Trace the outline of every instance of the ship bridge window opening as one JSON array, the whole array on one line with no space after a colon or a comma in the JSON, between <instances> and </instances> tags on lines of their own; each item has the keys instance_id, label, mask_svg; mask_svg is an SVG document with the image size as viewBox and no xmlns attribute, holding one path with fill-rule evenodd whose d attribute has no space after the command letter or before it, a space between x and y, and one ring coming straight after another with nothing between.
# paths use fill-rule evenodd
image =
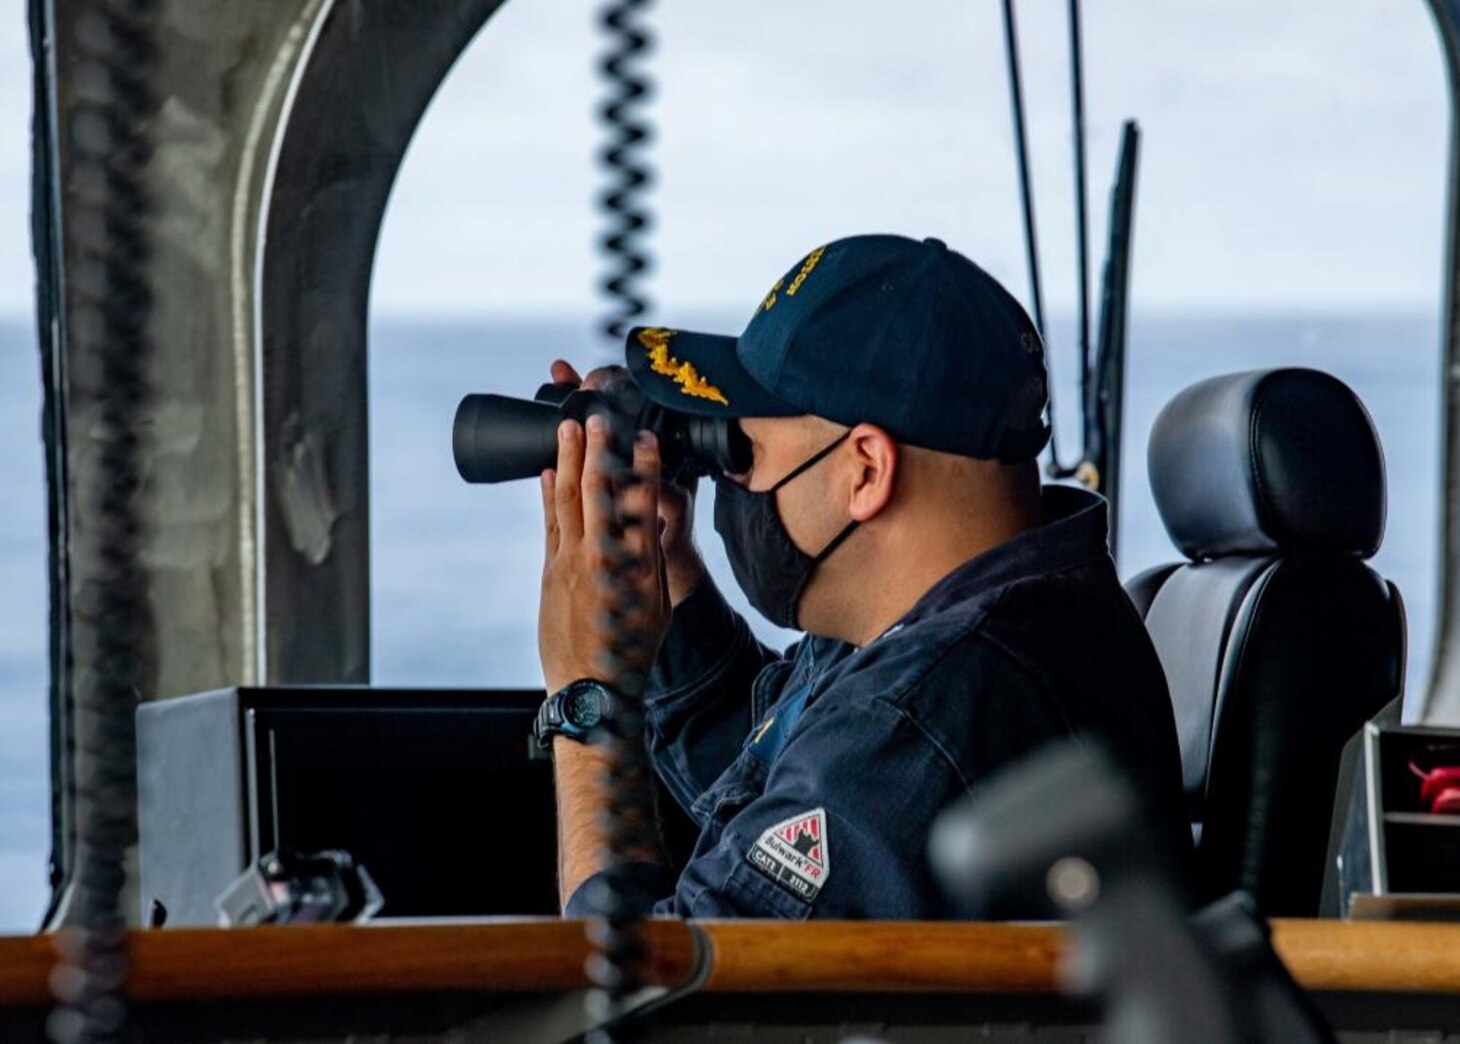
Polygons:
<instances>
[{"instance_id":1,"label":"ship bridge window opening","mask_svg":"<svg viewBox=\"0 0 1460 1044\"><path fill-rule=\"evenodd\" d=\"M40 925L49 896L47 863L51 834L48 700L47 531L44 457L39 424L42 402L41 370L35 325L35 273L30 252L29 194L31 68L26 20L15 13L0 22L0 439L5 447L0 456L0 486L5 492L5 507L0 512L0 700L0 934L32 932Z\"/></svg>"},{"instance_id":2,"label":"ship bridge window opening","mask_svg":"<svg viewBox=\"0 0 1460 1044\"><path fill-rule=\"evenodd\" d=\"M1087 6L1084 25L1093 303L1104 250L1107 194L1123 119L1136 118L1143 132L1135 224L1121 538L1123 575L1177 557L1154 511L1145 477L1145 445L1155 413L1179 389L1207 375L1260 366L1311 365L1351 383L1371 410L1387 451L1389 528L1376 568L1399 583L1410 609L1411 697L1422 690L1431 653L1438 513L1439 333L1447 103L1439 44L1423 2L1293 0L1156 9L1134 0ZM556 356L595 364L616 354L594 331L596 127L594 60L603 43L579 6L522 0L503 6L459 61L422 122L394 190L373 279L370 379L374 681L389 684L539 685L534 619L541 557L540 501L534 482L471 488L450 461L450 421L461 395L478 390L530 397ZM877 2L748 0L735 6L678 4L652 8L653 143L651 322L737 333L765 290L793 259L825 240L865 230L940 236L1029 300L998 8L920 0L915 9ZM1064 4L1018 6L1057 417L1066 457L1076 449L1076 283ZM699 541L721 586L742 606L702 503Z\"/></svg>"}]
</instances>

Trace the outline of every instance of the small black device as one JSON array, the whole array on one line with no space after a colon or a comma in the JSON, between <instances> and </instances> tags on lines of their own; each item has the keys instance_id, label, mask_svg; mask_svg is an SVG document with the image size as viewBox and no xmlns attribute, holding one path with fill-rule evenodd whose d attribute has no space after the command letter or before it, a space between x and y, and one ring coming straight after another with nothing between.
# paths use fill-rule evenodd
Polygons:
<instances>
[{"instance_id":1,"label":"small black device","mask_svg":"<svg viewBox=\"0 0 1460 1044\"><path fill-rule=\"evenodd\" d=\"M248 927L266 924L288 924L334 922L365 923L383 907L383 897L364 865L357 864L349 852L334 850L316 853L272 852L261 858L222 893L217 900L220 927Z\"/></svg>"},{"instance_id":2,"label":"small black device","mask_svg":"<svg viewBox=\"0 0 1460 1044\"><path fill-rule=\"evenodd\" d=\"M1059 968L1065 991L1103 999L1105 1027L1100 1039L1136 1042L1269 1042L1330 1044L1336 1039L1311 999L1299 988L1271 946L1269 930L1250 898L1237 892L1191 916L1177 856L1150 824L1142 797L1114 759L1099 743L1053 743L1008 767L944 812L934 826L929 845L930 862L951 897L983 907L1013 901L1021 912L1057 912L1072 919L1071 950Z\"/></svg>"},{"instance_id":3,"label":"small black device","mask_svg":"<svg viewBox=\"0 0 1460 1044\"><path fill-rule=\"evenodd\" d=\"M618 698L610 687L598 680L586 678L572 682L546 699L539 710L534 729L534 737L543 748L550 747L552 736L559 735L580 742L586 742L597 727L612 719Z\"/></svg>"},{"instance_id":4,"label":"small black device","mask_svg":"<svg viewBox=\"0 0 1460 1044\"><path fill-rule=\"evenodd\" d=\"M747 472L750 468L750 444L735 420L695 416L666 409L647 400L625 372L597 389L581 389L565 384L545 384L531 401L493 394L468 394L459 405L453 425L453 448L456 465L463 479L471 483L493 483L532 477L555 465L557 457L557 428L564 419L584 421L593 414L608 417L622 456L631 457L632 439L637 430L650 430L658 437L665 478L683 484L703 475Z\"/></svg>"}]
</instances>

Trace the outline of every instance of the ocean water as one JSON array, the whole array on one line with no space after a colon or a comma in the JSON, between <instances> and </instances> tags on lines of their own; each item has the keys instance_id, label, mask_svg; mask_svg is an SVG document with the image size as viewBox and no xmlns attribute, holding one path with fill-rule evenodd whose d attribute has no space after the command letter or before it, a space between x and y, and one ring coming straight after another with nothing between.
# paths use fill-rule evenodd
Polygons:
<instances>
[{"instance_id":1,"label":"ocean water","mask_svg":"<svg viewBox=\"0 0 1460 1044\"><path fill-rule=\"evenodd\" d=\"M541 506L535 482L469 487L457 477L450 455L451 420L461 395L474 390L531 396L557 356L591 364L608 358L586 321L548 319L430 323L381 320L373 324L371 345L372 563L374 678L381 684L460 686L539 685L534 627L542 549ZM1120 565L1123 576L1177 557L1151 505L1144 464L1146 439L1157 411L1178 389L1205 376L1260 366L1301 365L1327 369L1352 385L1369 407L1384 444L1390 485L1387 539L1374 565L1400 586L1410 611L1410 698L1422 690L1430 662L1437 534L1439 383L1438 316L1424 314L1237 317L1173 316L1138 320L1131 337ZM0 487L8 494L0 520L0 772L0 933L33 931L44 907L48 827L45 505L39 422L39 368L33 331L24 322L0 323ZM1058 418L1067 456L1072 451L1075 429L1070 326L1061 323L1051 337ZM710 522L711 505L699 505L699 543L720 585L743 609ZM675 318L733 332L742 316ZM757 629L770 641L790 637L756 620Z\"/></svg>"},{"instance_id":2,"label":"ocean water","mask_svg":"<svg viewBox=\"0 0 1460 1044\"><path fill-rule=\"evenodd\" d=\"M5 493L0 516L0 655L0 932L24 932L36 929L48 896L46 883L49 842L48 642L47 535L44 466L40 436L40 359L33 330L27 321L0 321L0 487Z\"/></svg>"}]
</instances>

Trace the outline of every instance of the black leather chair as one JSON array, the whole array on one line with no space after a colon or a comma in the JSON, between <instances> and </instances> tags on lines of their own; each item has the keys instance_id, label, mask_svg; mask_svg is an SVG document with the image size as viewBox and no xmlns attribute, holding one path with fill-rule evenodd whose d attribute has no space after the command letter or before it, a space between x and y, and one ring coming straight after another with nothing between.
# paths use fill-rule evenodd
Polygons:
<instances>
[{"instance_id":1,"label":"black leather chair","mask_svg":"<svg viewBox=\"0 0 1460 1044\"><path fill-rule=\"evenodd\" d=\"M1169 536L1189 561L1148 570L1126 585L1161 656L1174 704L1197 853L1200 892L1209 900L1239 887L1253 894L1265 915L1311 916L1317 913L1341 748L1358 727L1402 690L1405 643L1404 609L1397 589L1364 564L1381 544L1385 515L1384 464L1377 436L1364 406L1347 386L1330 375L1306 369L1274 369L1219 377L1196 384L1177 395L1159 415L1150 438L1149 467L1153 495Z\"/></svg>"}]
</instances>

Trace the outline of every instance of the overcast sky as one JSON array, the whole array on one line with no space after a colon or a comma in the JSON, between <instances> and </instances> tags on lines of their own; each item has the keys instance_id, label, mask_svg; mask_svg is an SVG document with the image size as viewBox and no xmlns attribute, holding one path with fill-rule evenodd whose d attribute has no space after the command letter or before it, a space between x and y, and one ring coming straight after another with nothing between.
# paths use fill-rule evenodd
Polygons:
<instances>
[{"instance_id":1,"label":"overcast sky","mask_svg":"<svg viewBox=\"0 0 1460 1044\"><path fill-rule=\"evenodd\" d=\"M1135 306L1152 310L1433 306L1438 299L1446 109L1439 46L1422 0L1182 0L1106 0L1085 6L1091 200L1098 260L1120 121L1133 115L1146 131L1137 223ZM744 312L784 267L816 242L872 230L941 235L1027 295L997 2L953 0L746 0L724 5L677 0L651 8L660 44L650 63L658 82L655 295L665 316L716 307ZM419 132L396 188L381 243L376 280L376 314L578 310L592 306L595 81L591 69L598 41L585 0L513 0L498 14L454 70ZM1056 308L1074 301L1064 4L1041 0L1020 7L1047 291ZM29 310L31 279L26 226L29 97L22 0L0 2L0 187L0 314Z\"/></svg>"},{"instance_id":2,"label":"overcast sky","mask_svg":"<svg viewBox=\"0 0 1460 1044\"><path fill-rule=\"evenodd\" d=\"M1107 0L1085 6L1091 202L1099 257L1120 123L1135 116L1146 133L1137 222L1136 303L1150 309L1433 306L1439 286L1446 110L1439 44L1422 0L1182 0ZM818 242L860 230L939 234L1026 293L998 3L957 0L755 0L713 5L679 0L652 9L660 45L650 64L658 81L656 295L667 316L710 304L745 311L792 260ZM590 58L599 44L582 0L516 0L507 5L464 57L428 114L399 180L378 256L376 304L383 311L575 308L592 299L593 80ZM1020 4L1040 227L1049 295L1057 306L1075 299L1064 3Z\"/></svg>"},{"instance_id":3,"label":"overcast sky","mask_svg":"<svg viewBox=\"0 0 1460 1044\"><path fill-rule=\"evenodd\" d=\"M29 57L26 39L25 0L0 0L0 315L11 316L32 310L33 272L29 251L28 206L30 91Z\"/></svg>"}]
</instances>

